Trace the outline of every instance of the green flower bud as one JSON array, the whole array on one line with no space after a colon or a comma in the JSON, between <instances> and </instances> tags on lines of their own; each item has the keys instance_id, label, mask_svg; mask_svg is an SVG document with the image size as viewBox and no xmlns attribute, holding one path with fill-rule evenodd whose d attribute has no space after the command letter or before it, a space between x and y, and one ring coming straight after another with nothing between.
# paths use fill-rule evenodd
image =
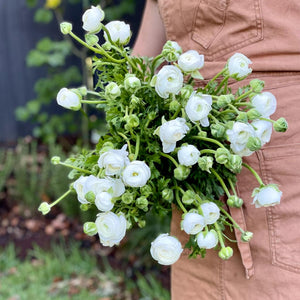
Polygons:
<instances>
[{"instance_id":1,"label":"green flower bud","mask_svg":"<svg viewBox=\"0 0 300 300\"><path fill-rule=\"evenodd\" d=\"M105 97L110 100L114 100L115 99L121 95L121 91L118 85L114 82L110 82L105 88Z\"/></svg>"},{"instance_id":2,"label":"green flower bud","mask_svg":"<svg viewBox=\"0 0 300 300\"><path fill-rule=\"evenodd\" d=\"M92 47L96 45L97 43L98 45L99 40L98 36L94 34L85 34L85 40L88 45Z\"/></svg>"},{"instance_id":3,"label":"green flower bud","mask_svg":"<svg viewBox=\"0 0 300 300\"><path fill-rule=\"evenodd\" d=\"M212 168L213 164L213 158L210 156L200 156L198 160L198 164L199 168L203 171L209 172L210 174L210 168Z\"/></svg>"},{"instance_id":4,"label":"green flower bud","mask_svg":"<svg viewBox=\"0 0 300 300\"><path fill-rule=\"evenodd\" d=\"M176 179L181 181L184 180L189 176L190 172L190 168L187 167L183 165L179 165L178 167L174 169L174 176Z\"/></svg>"},{"instance_id":5,"label":"green flower bud","mask_svg":"<svg viewBox=\"0 0 300 300\"><path fill-rule=\"evenodd\" d=\"M146 221L144 220L139 220L138 223L139 228L144 228L146 225Z\"/></svg>"},{"instance_id":6,"label":"green flower bud","mask_svg":"<svg viewBox=\"0 0 300 300\"><path fill-rule=\"evenodd\" d=\"M248 231L246 231L242 233L241 240L244 242L249 242L253 236L253 233Z\"/></svg>"},{"instance_id":7,"label":"green flower bud","mask_svg":"<svg viewBox=\"0 0 300 300\"><path fill-rule=\"evenodd\" d=\"M190 190L188 190L183 194L182 198L182 202L185 204L189 205L193 203L196 199L196 193Z\"/></svg>"},{"instance_id":8,"label":"green flower bud","mask_svg":"<svg viewBox=\"0 0 300 300\"><path fill-rule=\"evenodd\" d=\"M148 205L149 203L146 197L142 196L136 199L136 206L141 209L145 211L149 210L148 209Z\"/></svg>"},{"instance_id":9,"label":"green flower bud","mask_svg":"<svg viewBox=\"0 0 300 300\"><path fill-rule=\"evenodd\" d=\"M89 210L90 206L89 204L81 204L80 206L80 210L85 211Z\"/></svg>"},{"instance_id":10,"label":"green flower bud","mask_svg":"<svg viewBox=\"0 0 300 300\"><path fill-rule=\"evenodd\" d=\"M224 148L218 148L215 153L215 160L220 164L225 164L227 163L230 156L230 153L228 149Z\"/></svg>"},{"instance_id":11,"label":"green flower bud","mask_svg":"<svg viewBox=\"0 0 300 300\"><path fill-rule=\"evenodd\" d=\"M172 62L176 61L179 57L180 54L182 54L182 50L181 48L176 42L172 41L167 41L164 46L162 52L162 54L164 57L168 62Z\"/></svg>"},{"instance_id":12,"label":"green flower bud","mask_svg":"<svg viewBox=\"0 0 300 300\"><path fill-rule=\"evenodd\" d=\"M68 22L62 22L60 25L60 29L63 34L65 35L69 34L72 30L72 24Z\"/></svg>"},{"instance_id":13,"label":"green flower bud","mask_svg":"<svg viewBox=\"0 0 300 300\"><path fill-rule=\"evenodd\" d=\"M226 168L227 168L234 173L240 173L242 168L242 158L238 155L230 155L227 163L225 164Z\"/></svg>"},{"instance_id":14,"label":"green flower bud","mask_svg":"<svg viewBox=\"0 0 300 300\"><path fill-rule=\"evenodd\" d=\"M141 81L133 74L128 74L125 76L124 85L125 89L130 92L132 93L136 91L137 89L141 87Z\"/></svg>"},{"instance_id":15,"label":"green flower bud","mask_svg":"<svg viewBox=\"0 0 300 300\"><path fill-rule=\"evenodd\" d=\"M181 95L184 99L186 99L190 98L191 95L194 91L193 87L190 85L186 85L182 87L180 91Z\"/></svg>"},{"instance_id":16,"label":"green flower bud","mask_svg":"<svg viewBox=\"0 0 300 300\"><path fill-rule=\"evenodd\" d=\"M76 90L80 93L81 96L86 96L87 94L87 88L84 86L80 87Z\"/></svg>"},{"instance_id":17,"label":"green flower bud","mask_svg":"<svg viewBox=\"0 0 300 300\"><path fill-rule=\"evenodd\" d=\"M240 112L238 116L236 117L236 121L244 122L244 123L248 122L248 120L247 113L245 112Z\"/></svg>"},{"instance_id":18,"label":"green flower bud","mask_svg":"<svg viewBox=\"0 0 300 300\"><path fill-rule=\"evenodd\" d=\"M172 202L174 198L174 194L172 189L169 189L167 188L162 191L162 196L163 200L164 200L170 203Z\"/></svg>"},{"instance_id":19,"label":"green flower bud","mask_svg":"<svg viewBox=\"0 0 300 300\"><path fill-rule=\"evenodd\" d=\"M126 117L125 116L126 123L125 127L128 131L129 130L132 128L138 127L140 123L139 120L139 118L134 114L131 115Z\"/></svg>"},{"instance_id":20,"label":"green flower bud","mask_svg":"<svg viewBox=\"0 0 300 300\"><path fill-rule=\"evenodd\" d=\"M235 195L230 195L232 196L228 197L227 201L227 205L230 207L240 208L243 204L243 200L237 196Z\"/></svg>"},{"instance_id":21,"label":"green flower bud","mask_svg":"<svg viewBox=\"0 0 300 300\"><path fill-rule=\"evenodd\" d=\"M112 46L110 42L106 41L108 42L104 42L106 43L102 44L102 48L107 51L110 51L111 50L111 46Z\"/></svg>"},{"instance_id":22,"label":"green flower bud","mask_svg":"<svg viewBox=\"0 0 300 300\"><path fill-rule=\"evenodd\" d=\"M257 137L249 137L248 141L247 142L246 147L251 151L256 151L260 149L261 147L261 140Z\"/></svg>"},{"instance_id":23,"label":"green flower bud","mask_svg":"<svg viewBox=\"0 0 300 300\"><path fill-rule=\"evenodd\" d=\"M253 90L255 93L259 93L263 90L265 83L264 81L258 79L254 79L250 81L250 86Z\"/></svg>"},{"instance_id":24,"label":"green flower bud","mask_svg":"<svg viewBox=\"0 0 300 300\"><path fill-rule=\"evenodd\" d=\"M250 109L247 113L247 118L250 120L254 120L259 118L260 116L261 118L261 115L257 110L253 108L254 109Z\"/></svg>"},{"instance_id":25,"label":"green flower bud","mask_svg":"<svg viewBox=\"0 0 300 300\"><path fill-rule=\"evenodd\" d=\"M199 131L197 135L201 137L207 137L207 132L205 131L200 131L200 133Z\"/></svg>"},{"instance_id":26,"label":"green flower bud","mask_svg":"<svg viewBox=\"0 0 300 300\"><path fill-rule=\"evenodd\" d=\"M54 165L56 165L60 164L61 158L58 156L53 156L51 159L51 163Z\"/></svg>"},{"instance_id":27,"label":"green flower bud","mask_svg":"<svg viewBox=\"0 0 300 300\"><path fill-rule=\"evenodd\" d=\"M212 135L217 138L221 138L225 136L226 130L226 128L224 124L220 123L214 123L216 124L211 124L210 128L211 132Z\"/></svg>"},{"instance_id":28,"label":"green flower bud","mask_svg":"<svg viewBox=\"0 0 300 300\"><path fill-rule=\"evenodd\" d=\"M39 207L38 210L39 211L44 215L48 214L50 212L51 208L51 206L46 202L42 202Z\"/></svg>"},{"instance_id":29,"label":"green flower bud","mask_svg":"<svg viewBox=\"0 0 300 300\"><path fill-rule=\"evenodd\" d=\"M95 196L94 192L90 191L89 192L85 194L85 198L88 202L93 203L95 200Z\"/></svg>"},{"instance_id":30,"label":"green flower bud","mask_svg":"<svg viewBox=\"0 0 300 300\"><path fill-rule=\"evenodd\" d=\"M224 108L234 100L234 96L232 94L228 94L226 95L220 95L217 100L217 104L219 108Z\"/></svg>"},{"instance_id":31,"label":"green flower bud","mask_svg":"<svg viewBox=\"0 0 300 300\"><path fill-rule=\"evenodd\" d=\"M226 260L230 258L233 254L233 250L232 248L228 246L229 247L225 247L220 250L218 254L221 259Z\"/></svg>"},{"instance_id":32,"label":"green flower bud","mask_svg":"<svg viewBox=\"0 0 300 300\"><path fill-rule=\"evenodd\" d=\"M273 127L276 132L285 132L288 128L288 124L286 120L284 120L286 119L282 117L277 120L277 121L273 123Z\"/></svg>"},{"instance_id":33,"label":"green flower bud","mask_svg":"<svg viewBox=\"0 0 300 300\"><path fill-rule=\"evenodd\" d=\"M137 107L142 104L140 103L142 102L141 99L134 95L133 94L130 98L130 103L133 107Z\"/></svg>"},{"instance_id":34,"label":"green flower bud","mask_svg":"<svg viewBox=\"0 0 300 300\"><path fill-rule=\"evenodd\" d=\"M98 233L97 227L95 223L93 222L85 222L83 226L83 229L84 233L90 236L92 236Z\"/></svg>"},{"instance_id":35,"label":"green flower bud","mask_svg":"<svg viewBox=\"0 0 300 300\"><path fill-rule=\"evenodd\" d=\"M126 192L122 195L121 199L122 197L122 202L125 204L129 204L133 202L134 201L134 197L133 193L127 192Z\"/></svg>"},{"instance_id":36,"label":"green flower bud","mask_svg":"<svg viewBox=\"0 0 300 300\"><path fill-rule=\"evenodd\" d=\"M152 111L147 115L147 117L150 121L154 120L157 116L156 112Z\"/></svg>"},{"instance_id":37,"label":"green flower bud","mask_svg":"<svg viewBox=\"0 0 300 300\"><path fill-rule=\"evenodd\" d=\"M140 188L141 194L146 197L150 196L153 192L152 193L152 189L151 186L147 185L144 185L144 186Z\"/></svg>"},{"instance_id":38,"label":"green flower bud","mask_svg":"<svg viewBox=\"0 0 300 300\"><path fill-rule=\"evenodd\" d=\"M172 100L169 105L169 108L170 112L176 112L181 106L181 104L176 100Z\"/></svg>"}]
</instances>

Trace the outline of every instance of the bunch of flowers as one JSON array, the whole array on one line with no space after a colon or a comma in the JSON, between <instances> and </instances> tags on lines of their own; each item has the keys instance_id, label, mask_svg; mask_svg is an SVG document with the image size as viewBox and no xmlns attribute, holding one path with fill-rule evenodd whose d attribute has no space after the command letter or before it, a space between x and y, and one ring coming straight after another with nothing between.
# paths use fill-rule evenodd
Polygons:
<instances>
[{"instance_id":1,"label":"bunch of flowers","mask_svg":"<svg viewBox=\"0 0 300 300\"><path fill-rule=\"evenodd\" d=\"M73 33L71 23L61 23L61 32L69 35L95 53L93 60L93 68L98 77L94 92L83 87L75 89L62 88L57 95L57 104L69 109L80 110L84 102L105 110L108 133L101 137L95 149L89 151L85 150L63 162L57 157L52 158L53 163L72 168L69 176L73 181L68 191L52 204L42 203L39 209L44 215L68 194L75 191L81 208L85 210L95 206L99 211L96 219L84 224L84 232L89 235L98 234L102 244L106 246L118 245L130 228L136 224L140 227L147 226L145 216L150 210L164 215L175 205L182 211L181 229L191 238L186 246L191 249L190 256L205 255L206 249L215 248L223 260L232 257L232 248L226 246L224 231L226 226L237 227L242 233L242 240L248 243L253 233L244 231L228 213L226 207L241 207L243 200L238 197L235 188L237 174L245 167L258 179L258 186L253 192L253 203L256 207L271 206L280 203L281 193L276 184L265 185L253 168L242 161L243 157L248 156L270 141L272 130L283 132L287 129L287 123L283 117L275 121L269 117L276 111L276 98L270 92L263 92L264 82L256 78L233 94L228 85L228 79L242 80L251 73L250 60L239 52L232 56L222 70L205 85L199 71L204 65L204 57L192 49L182 54L182 49L176 42L168 41L164 46L161 53L156 58L130 56L130 48L124 46L129 42L131 34L129 26L119 20L103 25L104 11L98 6L87 10L82 17L83 27L87 32L84 41ZM180 256L183 247L177 238L162 232L151 244L150 251L153 258L163 265L174 264ZM98 32L103 32L105 43L100 46ZM219 200L222 195L226 196L227 202Z\"/></svg>"}]
</instances>

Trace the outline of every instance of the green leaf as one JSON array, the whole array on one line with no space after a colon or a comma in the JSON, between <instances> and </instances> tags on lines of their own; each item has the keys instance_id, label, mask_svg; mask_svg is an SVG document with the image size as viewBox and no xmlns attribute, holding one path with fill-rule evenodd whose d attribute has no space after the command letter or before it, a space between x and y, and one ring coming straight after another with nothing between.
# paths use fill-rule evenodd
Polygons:
<instances>
[{"instance_id":1,"label":"green leaf","mask_svg":"<svg viewBox=\"0 0 300 300\"><path fill-rule=\"evenodd\" d=\"M37 5L38 1L36 0L26 0L26 5L31 8L35 7Z\"/></svg>"},{"instance_id":2,"label":"green leaf","mask_svg":"<svg viewBox=\"0 0 300 300\"><path fill-rule=\"evenodd\" d=\"M47 9L41 8L37 10L34 16L34 21L38 23L42 23L45 24L50 23L53 18L53 12Z\"/></svg>"}]
</instances>

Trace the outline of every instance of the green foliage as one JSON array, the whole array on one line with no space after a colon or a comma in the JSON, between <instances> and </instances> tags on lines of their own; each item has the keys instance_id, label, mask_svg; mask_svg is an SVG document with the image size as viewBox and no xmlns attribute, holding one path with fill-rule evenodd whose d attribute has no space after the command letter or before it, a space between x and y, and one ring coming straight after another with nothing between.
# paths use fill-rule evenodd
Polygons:
<instances>
[{"instance_id":1,"label":"green foliage","mask_svg":"<svg viewBox=\"0 0 300 300\"><path fill-rule=\"evenodd\" d=\"M38 23L42 23L46 24L51 22L53 18L53 14L51 10L46 9L42 8L39 8L35 13L34 17L34 21Z\"/></svg>"},{"instance_id":2,"label":"green foliage","mask_svg":"<svg viewBox=\"0 0 300 300\"><path fill-rule=\"evenodd\" d=\"M116 5L116 4L105 7L105 18L107 21L118 20L122 19L122 16L126 15L131 15L135 12L136 2L135 0L121 0L120 3L121 4Z\"/></svg>"},{"instance_id":3,"label":"green foliage","mask_svg":"<svg viewBox=\"0 0 300 300\"><path fill-rule=\"evenodd\" d=\"M13 170L15 165L15 161L14 154L12 150L0 149L0 192L2 191L5 186L6 183Z\"/></svg>"}]
</instances>

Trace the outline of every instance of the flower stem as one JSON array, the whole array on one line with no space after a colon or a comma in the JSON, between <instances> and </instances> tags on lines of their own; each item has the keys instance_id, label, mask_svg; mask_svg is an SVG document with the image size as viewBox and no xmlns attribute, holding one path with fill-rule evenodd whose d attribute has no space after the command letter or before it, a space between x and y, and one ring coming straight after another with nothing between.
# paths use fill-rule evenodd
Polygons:
<instances>
[{"instance_id":1,"label":"flower stem","mask_svg":"<svg viewBox=\"0 0 300 300\"><path fill-rule=\"evenodd\" d=\"M201 155L204 154L215 154L216 151L211 149L202 149L204 150L200 150Z\"/></svg>"},{"instance_id":2,"label":"flower stem","mask_svg":"<svg viewBox=\"0 0 300 300\"><path fill-rule=\"evenodd\" d=\"M81 103L92 104L107 104L107 101L100 101L94 100L96 101L90 100L81 100Z\"/></svg>"},{"instance_id":3,"label":"flower stem","mask_svg":"<svg viewBox=\"0 0 300 300\"><path fill-rule=\"evenodd\" d=\"M131 154L132 153L131 148L130 140L122 133L121 132L117 132L117 134L118 134L122 137L124 138L127 143L129 152Z\"/></svg>"},{"instance_id":4,"label":"flower stem","mask_svg":"<svg viewBox=\"0 0 300 300\"><path fill-rule=\"evenodd\" d=\"M252 93L253 93L253 91L251 88L250 90L236 98L234 101L235 102L237 102L244 98L245 98Z\"/></svg>"},{"instance_id":5,"label":"flower stem","mask_svg":"<svg viewBox=\"0 0 300 300\"><path fill-rule=\"evenodd\" d=\"M90 94L94 95L99 97L100 96L98 92L87 90L87 93Z\"/></svg>"},{"instance_id":6,"label":"flower stem","mask_svg":"<svg viewBox=\"0 0 300 300\"><path fill-rule=\"evenodd\" d=\"M67 167L74 169L80 172L88 174L92 174L93 173L89 171L75 166L68 164L67 164L63 162L59 162L59 164L64 166Z\"/></svg>"},{"instance_id":7,"label":"flower stem","mask_svg":"<svg viewBox=\"0 0 300 300\"><path fill-rule=\"evenodd\" d=\"M218 236L219 242L222 248L225 248L224 240L222 234L222 232L220 228L218 223L216 222L215 221L214 226Z\"/></svg>"},{"instance_id":8,"label":"flower stem","mask_svg":"<svg viewBox=\"0 0 300 300\"><path fill-rule=\"evenodd\" d=\"M213 77L207 84L204 88L204 91L210 84L211 83L214 81L225 72L226 68L225 68L222 70Z\"/></svg>"},{"instance_id":9,"label":"flower stem","mask_svg":"<svg viewBox=\"0 0 300 300\"><path fill-rule=\"evenodd\" d=\"M179 165L175 159L171 156L162 152L159 152L160 155L165 157L169 159L169 160L173 162L176 167L179 167Z\"/></svg>"},{"instance_id":10,"label":"flower stem","mask_svg":"<svg viewBox=\"0 0 300 300\"><path fill-rule=\"evenodd\" d=\"M244 231L238 224L225 209L221 208L220 209L221 211L232 223L241 233L244 233Z\"/></svg>"},{"instance_id":11,"label":"flower stem","mask_svg":"<svg viewBox=\"0 0 300 300\"><path fill-rule=\"evenodd\" d=\"M183 205L179 197L179 192L176 188L175 193L176 200L179 206L184 213L187 213L187 211L185 207Z\"/></svg>"},{"instance_id":12,"label":"flower stem","mask_svg":"<svg viewBox=\"0 0 300 300\"><path fill-rule=\"evenodd\" d=\"M71 189L66 192L55 201L49 205L51 206L49 207L52 207L58 203L73 191Z\"/></svg>"},{"instance_id":13,"label":"flower stem","mask_svg":"<svg viewBox=\"0 0 300 300\"><path fill-rule=\"evenodd\" d=\"M224 84L226 84L229 78L229 75L228 75L223 78L223 79L220 83L216 91L215 92L217 95L218 93Z\"/></svg>"},{"instance_id":14,"label":"flower stem","mask_svg":"<svg viewBox=\"0 0 300 300\"><path fill-rule=\"evenodd\" d=\"M231 196L229 191L224 181L216 171L212 168L210 170L212 173L218 180L222 186L224 191L229 198Z\"/></svg>"},{"instance_id":15,"label":"flower stem","mask_svg":"<svg viewBox=\"0 0 300 300\"><path fill-rule=\"evenodd\" d=\"M192 136L191 138L197 139L213 143L217 145L222 148L226 148L223 144L218 141L214 139L204 137L198 136Z\"/></svg>"},{"instance_id":16,"label":"flower stem","mask_svg":"<svg viewBox=\"0 0 300 300\"><path fill-rule=\"evenodd\" d=\"M236 197L237 193L235 187L231 179L229 178L227 178L227 179L229 183L230 187Z\"/></svg>"},{"instance_id":17,"label":"flower stem","mask_svg":"<svg viewBox=\"0 0 300 300\"><path fill-rule=\"evenodd\" d=\"M242 163L242 165L248 169L254 176L257 180L260 185L263 186L264 186L264 184L262 180L256 171L251 167L247 164L246 163Z\"/></svg>"},{"instance_id":18,"label":"flower stem","mask_svg":"<svg viewBox=\"0 0 300 300\"><path fill-rule=\"evenodd\" d=\"M136 160L138 156L139 152L140 142L140 136L138 135L136 135L136 145L134 159L132 160Z\"/></svg>"}]
</instances>

